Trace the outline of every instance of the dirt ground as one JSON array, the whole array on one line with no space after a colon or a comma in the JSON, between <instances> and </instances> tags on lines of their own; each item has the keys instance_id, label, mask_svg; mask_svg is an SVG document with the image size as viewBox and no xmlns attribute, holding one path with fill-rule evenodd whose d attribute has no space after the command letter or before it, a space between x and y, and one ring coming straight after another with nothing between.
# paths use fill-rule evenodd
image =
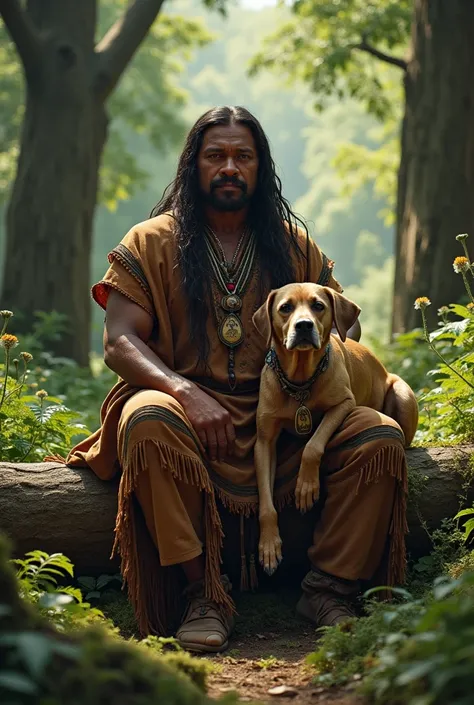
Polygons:
<instances>
[{"instance_id":1,"label":"dirt ground","mask_svg":"<svg viewBox=\"0 0 474 705\"><path fill-rule=\"evenodd\" d=\"M238 692L241 702L275 703L290 702L296 705L303 705L324 703L335 705L364 705L365 701L354 693L357 681L341 689L323 688L313 683L314 673L305 663L305 657L316 648L317 636L313 627L296 616L294 609L299 593L292 590L283 590L275 594L260 594L240 597L237 605L238 615L234 632L227 652L210 658L216 669L209 679L209 695L216 699L232 691ZM268 691L284 686L283 692L273 694Z\"/></svg>"}]
</instances>

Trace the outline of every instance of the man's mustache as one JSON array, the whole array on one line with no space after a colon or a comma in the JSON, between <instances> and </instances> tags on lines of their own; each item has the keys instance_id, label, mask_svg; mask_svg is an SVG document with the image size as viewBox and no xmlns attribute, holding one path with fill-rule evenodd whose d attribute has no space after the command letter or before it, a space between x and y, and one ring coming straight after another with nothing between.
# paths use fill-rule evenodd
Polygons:
<instances>
[{"instance_id":1,"label":"man's mustache","mask_svg":"<svg viewBox=\"0 0 474 705\"><path fill-rule=\"evenodd\" d=\"M211 182L211 191L224 186L229 185L240 188L245 194L247 191L247 184L236 177L230 177L226 178L220 178L215 180Z\"/></svg>"}]
</instances>

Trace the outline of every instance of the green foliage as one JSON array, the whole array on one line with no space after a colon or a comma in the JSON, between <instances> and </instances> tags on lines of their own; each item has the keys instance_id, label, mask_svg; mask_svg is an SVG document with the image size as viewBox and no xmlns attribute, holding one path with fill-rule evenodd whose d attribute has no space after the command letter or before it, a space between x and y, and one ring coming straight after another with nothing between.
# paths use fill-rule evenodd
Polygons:
<instances>
[{"instance_id":1,"label":"green foliage","mask_svg":"<svg viewBox=\"0 0 474 705\"><path fill-rule=\"evenodd\" d=\"M50 555L42 551L36 550L27 553L23 559L16 559L12 561L17 568L17 575L19 591L22 598L37 606L41 614L49 618L59 631L69 631L81 628L91 623L101 623L113 632L114 628L111 622L107 623L102 612L83 600L81 589L68 585L63 585L64 580L74 576L74 569L72 563L67 557L60 553Z\"/></svg>"},{"instance_id":2,"label":"green foliage","mask_svg":"<svg viewBox=\"0 0 474 705\"><path fill-rule=\"evenodd\" d=\"M122 578L120 574L110 575L103 574L96 578L91 576L79 576L77 580L80 588L85 591L85 600L94 599L99 599L105 588L115 581L122 582Z\"/></svg>"},{"instance_id":3,"label":"green foliage","mask_svg":"<svg viewBox=\"0 0 474 705\"><path fill-rule=\"evenodd\" d=\"M369 602L367 608L368 616L324 630L317 651L308 657L308 661L316 670L315 682L325 685L342 684L355 679L363 679L362 690L377 702L410 705L469 705L474 684L472 635L474 627L474 573L465 573L457 579L446 577L436 579L432 589L420 599L415 599L405 590L396 590L397 594L404 599L388 604Z\"/></svg>"},{"instance_id":4,"label":"green foliage","mask_svg":"<svg viewBox=\"0 0 474 705\"><path fill-rule=\"evenodd\" d=\"M59 398L49 396L45 390L39 389L34 395L26 393L31 390L27 382L28 376L28 368L33 356L27 351L20 352L18 358L13 358L14 350L19 342L17 337L5 332L12 314L8 311L2 311L3 326L0 343L3 348L4 362L0 366L0 410L0 458L9 462L40 461L47 455L58 455L67 454L75 439L90 432L81 422L79 414L66 407Z\"/></svg>"},{"instance_id":5,"label":"green foliage","mask_svg":"<svg viewBox=\"0 0 474 705\"><path fill-rule=\"evenodd\" d=\"M470 517L463 525L464 538L467 544L470 541L474 534L474 508L471 508L462 510L456 514L455 519L460 519L466 517Z\"/></svg>"},{"instance_id":6,"label":"green foliage","mask_svg":"<svg viewBox=\"0 0 474 705\"><path fill-rule=\"evenodd\" d=\"M72 576L73 568L69 560L60 554L49 555L40 551L30 552L24 559L12 562L19 568L16 580L6 562L6 545L0 536L0 700L15 705L76 705L112 702L125 705L131 702L149 705L160 702L172 705L203 705L211 702L205 695L206 679L213 667L208 661L196 659L181 649L175 640L150 637L139 642L120 638L116 630L104 620L100 612L82 601L80 589L58 585L63 577ZM224 702L236 702L232 696Z\"/></svg>"},{"instance_id":7,"label":"green foliage","mask_svg":"<svg viewBox=\"0 0 474 705\"><path fill-rule=\"evenodd\" d=\"M455 443L473 440L474 433L474 311L459 304L448 306L444 321L438 329L428 334L425 327L425 338L429 343L432 351L436 351L441 360L437 367L429 371L428 375L433 379L435 386L420 397L422 413L420 417L418 436L422 443L428 444L441 439L446 443ZM455 358L451 363L437 348L438 341L449 342ZM452 319L453 314L457 319Z\"/></svg>"},{"instance_id":8,"label":"green foliage","mask_svg":"<svg viewBox=\"0 0 474 705\"><path fill-rule=\"evenodd\" d=\"M390 371L399 374L415 391L420 403L420 417L416 440L420 444L453 444L472 441L474 437L474 300L467 304L451 304L443 307L438 311L439 325L433 332L428 332L424 310L430 303L426 297L422 297L415 302L415 307L420 309L422 327L397 337L391 345L383 346L372 339L371 346ZM469 279L474 278L472 267L466 272L468 298L472 298L469 287ZM358 302L363 292L355 291L354 297Z\"/></svg>"},{"instance_id":9,"label":"green foliage","mask_svg":"<svg viewBox=\"0 0 474 705\"><path fill-rule=\"evenodd\" d=\"M180 86L178 80L192 56L194 50L207 44L213 38L200 22L176 15L170 16L160 13L130 64L110 102L111 127L101 172L101 201L108 209L116 209L118 201L127 199L143 187L152 173L137 158L135 150L128 148L126 136L130 135L140 135L161 155L183 139L186 127L182 115L188 96ZM99 37L116 20L127 4L124 0L103 0L99 5Z\"/></svg>"},{"instance_id":10,"label":"green foliage","mask_svg":"<svg viewBox=\"0 0 474 705\"><path fill-rule=\"evenodd\" d=\"M466 573L456 580L449 578L439 578L434 585L432 599L425 604L419 604L410 629L402 632L392 631L379 640L379 647L376 659L376 664L365 685L365 690L378 704L389 701L395 705L469 705L472 701L472 693L474 686L474 671L472 667L474 656L474 648L472 636L474 632L474 573Z\"/></svg>"},{"instance_id":11,"label":"green foliage","mask_svg":"<svg viewBox=\"0 0 474 705\"><path fill-rule=\"evenodd\" d=\"M389 605L372 600L366 604L367 616L351 620L335 627L324 628L317 651L307 657L307 662L316 669L315 683L327 686L346 683L358 674L362 675L369 671L375 661L381 638L388 633L405 633L410 630L414 619L420 609L420 603L416 601Z\"/></svg>"},{"instance_id":12,"label":"green foliage","mask_svg":"<svg viewBox=\"0 0 474 705\"><path fill-rule=\"evenodd\" d=\"M253 60L252 71L256 72L263 68L271 68L293 80L301 80L308 84L315 97L316 107L321 108L327 105L327 97L353 98L362 103L369 112L383 119L391 114L392 104L383 91L383 83L380 77L384 69L393 72L400 69L382 67L364 48L363 41L381 51L394 51L401 56L408 39L412 14L412 0L340 0L336 3L331 0L295 0L291 3L294 16L267 39L262 50Z\"/></svg>"},{"instance_id":13,"label":"green foliage","mask_svg":"<svg viewBox=\"0 0 474 705\"><path fill-rule=\"evenodd\" d=\"M183 138L185 127L181 114L187 98L186 94L178 84L178 79L195 49L208 43L212 37L199 22L176 16L170 17L160 13L130 64L108 106L111 118L108 139L101 168L101 186L100 201L109 208L115 209L119 201L128 198L146 183L149 173L137 160L135 152L127 147L125 136L129 133L144 135L159 152L164 152ZM2 65L0 93L3 97L1 115L2 128L0 136L0 193L4 198L8 193L13 176L18 155L18 143L24 107L23 102L24 87L21 66L15 50L3 26L0 22L0 61ZM101 0L98 4L97 41L101 38L127 7L127 0ZM206 5L222 11L225 7L225 0L207 0Z\"/></svg>"}]
</instances>

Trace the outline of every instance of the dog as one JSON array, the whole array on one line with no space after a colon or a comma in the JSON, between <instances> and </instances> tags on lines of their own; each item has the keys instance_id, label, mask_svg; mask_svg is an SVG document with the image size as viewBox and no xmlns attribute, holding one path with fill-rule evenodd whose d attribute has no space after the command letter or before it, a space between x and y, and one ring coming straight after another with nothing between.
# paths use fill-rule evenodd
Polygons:
<instances>
[{"instance_id":1,"label":"dog","mask_svg":"<svg viewBox=\"0 0 474 705\"><path fill-rule=\"evenodd\" d=\"M310 283L288 284L270 293L266 301L253 315L253 323L266 340L269 351L262 374L257 412L257 437L255 449L255 462L259 499L259 518L260 526L259 559L266 572L271 575L276 569L282 557L277 515L273 500L273 490L277 460L276 445L281 431L285 429L308 437L301 460L295 493L296 507L304 513L319 499L319 471L326 444L350 412L357 406L367 406L386 414L398 422L404 434L406 447L412 442L418 424L418 404L413 391L399 376L389 373L369 349L345 336L359 316L360 308L346 297L330 288ZM331 334L334 325L338 335Z\"/></svg>"}]
</instances>

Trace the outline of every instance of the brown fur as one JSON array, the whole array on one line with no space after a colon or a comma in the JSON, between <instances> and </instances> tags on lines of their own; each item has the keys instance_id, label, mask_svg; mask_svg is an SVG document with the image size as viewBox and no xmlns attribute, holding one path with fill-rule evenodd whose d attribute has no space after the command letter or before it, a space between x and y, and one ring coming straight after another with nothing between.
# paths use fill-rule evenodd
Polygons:
<instances>
[{"instance_id":1,"label":"brown fur","mask_svg":"<svg viewBox=\"0 0 474 705\"><path fill-rule=\"evenodd\" d=\"M329 340L332 344L328 370L313 383L309 399L305 403L312 413L315 431L309 437L303 453L295 494L297 507L305 513L319 497L319 467L327 443L332 435L355 406L367 406L390 416L398 422L404 433L406 446L410 445L416 430L418 419L418 405L413 391L399 376L389 373L372 352L362 345L346 337L348 331L356 321L360 311L357 305L334 290L311 283L291 284L271 292L265 304L254 314L253 321L259 331L274 348L286 377L297 384L310 378L323 355ZM266 366L262 372L257 419L257 440L255 450L256 473L259 492L260 538L260 559L268 573L272 573L281 559L281 542L278 531L277 516L273 501L273 491L276 463L276 442L282 429L294 431L294 420L298 403L283 390L274 372ZM301 326L313 328L302 334ZM333 324L339 335L331 335ZM303 339L302 335L311 336L311 340Z\"/></svg>"}]
</instances>

